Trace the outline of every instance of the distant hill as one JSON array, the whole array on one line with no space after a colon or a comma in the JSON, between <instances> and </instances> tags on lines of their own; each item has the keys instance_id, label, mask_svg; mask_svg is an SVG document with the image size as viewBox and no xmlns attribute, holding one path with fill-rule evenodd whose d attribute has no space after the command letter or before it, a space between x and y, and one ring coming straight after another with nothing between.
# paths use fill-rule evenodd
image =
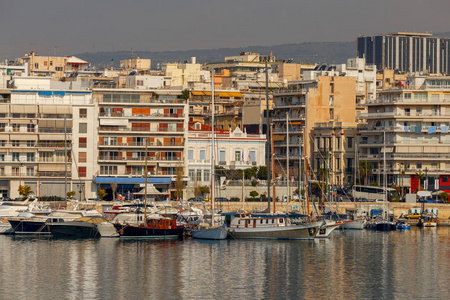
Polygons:
<instances>
[{"instance_id":1,"label":"distant hill","mask_svg":"<svg viewBox=\"0 0 450 300\"><path fill-rule=\"evenodd\" d=\"M276 45L272 46L252 46L240 48L227 48L200 50L174 51L162 51L158 52L146 51L134 51L133 53L141 58L152 60L152 68L156 68L158 63L169 62L179 62L190 61L191 57L195 56L198 63L215 62L223 62L225 56L238 55L241 51L250 52L257 52L263 55L268 55L271 50L276 59L292 59L296 62L309 63L345 63L347 59L356 56L356 42L308 42L310 43ZM99 67L119 67L119 60L128 59L132 56L130 51L121 51L117 52L103 52L74 54L76 56L88 61L93 65Z\"/></svg>"}]
</instances>

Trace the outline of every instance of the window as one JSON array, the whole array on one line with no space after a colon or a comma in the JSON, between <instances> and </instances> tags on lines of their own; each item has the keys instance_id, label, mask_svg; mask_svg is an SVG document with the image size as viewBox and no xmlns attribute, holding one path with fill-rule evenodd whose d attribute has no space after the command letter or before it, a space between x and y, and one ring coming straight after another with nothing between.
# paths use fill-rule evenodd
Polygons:
<instances>
[{"instance_id":1,"label":"window","mask_svg":"<svg viewBox=\"0 0 450 300\"><path fill-rule=\"evenodd\" d=\"M239 150L237 151L235 151L235 161L241 161L241 151Z\"/></svg>"},{"instance_id":2,"label":"window","mask_svg":"<svg viewBox=\"0 0 450 300\"><path fill-rule=\"evenodd\" d=\"M79 152L79 156L78 161L80 163L86 163L87 161L87 153L85 152Z\"/></svg>"},{"instance_id":3,"label":"window","mask_svg":"<svg viewBox=\"0 0 450 300\"><path fill-rule=\"evenodd\" d=\"M26 176L34 176L34 167L27 167L26 172Z\"/></svg>"},{"instance_id":4,"label":"window","mask_svg":"<svg viewBox=\"0 0 450 300\"><path fill-rule=\"evenodd\" d=\"M143 86L144 81L142 80L137 80L137 86Z\"/></svg>"},{"instance_id":5,"label":"window","mask_svg":"<svg viewBox=\"0 0 450 300\"><path fill-rule=\"evenodd\" d=\"M353 148L353 137L347 137L347 147L349 148Z\"/></svg>"},{"instance_id":6,"label":"window","mask_svg":"<svg viewBox=\"0 0 450 300\"><path fill-rule=\"evenodd\" d=\"M339 170L340 170L340 158L336 158L336 169Z\"/></svg>"},{"instance_id":7,"label":"window","mask_svg":"<svg viewBox=\"0 0 450 300\"><path fill-rule=\"evenodd\" d=\"M37 70L39 67L39 63L35 63L34 65Z\"/></svg>"},{"instance_id":8,"label":"window","mask_svg":"<svg viewBox=\"0 0 450 300\"><path fill-rule=\"evenodd\" d=\"M12 161L19 161L20 155L19 157L19 153L12 153Z\"/></svg>"},{"instance_id":9,"label":"window","mask_svg":"<svg viewBox=\"0 0 450 300\"><path fill-rule=\"evenodd\" d=\"M203 175L203 178L205 182L209 182L210 180L210 171L208 170L204 170L203 173L204 177Z\"/></svg>"},{"instance_id":10,"label":"window","mask_svg":"<svg viewBox=\"0 0 450 300\"><path fill-rule=\"evenodd\" d=\"M194 151L193 149L189 149L188 152L188 160L194 160Z\"/></svg>"},{"instance_id":11,"label":"window","mask_svg":"<svg viewBox=\"0 0 450 300\"><path fill-rule=\"evenodd\" d=\"M87 118L87 109L85 108L80 108L79 111L79 117L82 118Z\"/></svg>"},{"instance_id":12,"label":"window","mask_svg":"<svg viewBox=\"0 0 450 300\"><path fill-rule=\"evenodd\" d=\"M194 181L195 180L194 175L194 171L193 169L189 169L188 173L189 177L190 182L191 181Z\"/></svg>"},{"instance_id":13,"label":"window","mask_svg":"<svg viewBox=\"0 0 450 300\"><path fill-rule=\"evenodd\" d=\"M5 168L4 167L0 167L0 175L5 175Z\"/></svg>"},{"instance_id":14,"label":"window","mask_svg":"<svg viewBox=\"0 0 450 300\"><path fill-rule=\"evenodd\" d=\"M200 160L205 160L206 158L206 150L204 149L200 149L200 158L199 156Z\"/></svg>"},{"instance_id":15,"label":"window","mask_svg":"<svg viewBox=\"0 0 450 300\"><path fill-rule=\"evenodd\" d=\"M442 183L448 183L449 181L449 176L442 176Z\"/></svg>"},{"instance_id":16,"label":"window","mask_svg":"<svg viewBox=\"0 0 450 300\"><path fill-rule=\"evenodd\" d=\"M196 175L196 179L197 181L201 181L202 177L201 174L202 176L202 171L201 170L197 170Z\"/></svg>"},{"instance_id":17,"label":"window","mask_svg":"<svg viewBox=\"0 0 450 300\"><path fill-rule=\"evenodd\" d=\"M63 67L55 67L55 71L63 71Z\"/></svg>"},{"instance_id":18,"label":"window","mask_svg":"<svg viewBox=\"0 0 450 300\"><path fill-rule=\"evenodd\" d=\"M416 166L417 169L422 169L422 163L417 163Z\"/></svg>"},{"instance_id":19,"label":"window","mask_svg":"<svg viewBox=\"0 0 450 300\"><path fill-rule=\"evenodd\" d=\"M251 162L255 162L256 160L256 151L250 151L249 154L250 160Z\"/></svg>"},{"instance_id":20,"label":"window","mask_svg":"<svg viewBox=\"0 0 450 300\"><path fill-rule=\"evenodd\" d=\"M34 147L35 145L35 141L31 140L27 140L27 147Z\"/></svg>"},{"instance_id":21,"label":"window","mask_svg":"<svg viewBox=\"0 0 450 300\"><path fill-rule=\"evenodd\" d=\"M87 123L80 123L79 126L79 133L87 133Z\"/></svg>"},{"instance_id":22,"label":"window","mask_svg":"<svg viewBox=\"0 0 450 300\"><path fill-rule=\"evenodd\" d=\"M35 153L27 153L27 162L34 162L35 160Z\"/></svg>"},{"instance_id":23,"label":"window","mask_svg":"<svg viewBox=\"0 0 450 300\"><path fill-rule=\"evenodd\" d=\"M12 167L12 175L15 176L19 176L20 173L19 168L20 167Z\"/></svg>"},{"instance_id":24,"label":"window","mask_svg":"<svg viewBox=\"0 0 450 300\"><path fill-rule=\"evenodd\" d=\"M35 132L35 125L33 124L27 124L27 132Z\"/></svg>"},{"instance_id":25,"label":"window","mask_svg":"<svg viewBox=\"0 0 450 300\"><path fill-rule=\"evenodd\" d=\"M19 147L20 145L20 141L16 140L12 140L12 146L15 147Z\"/></svg>"},{"instance_id":26,"label":"window","mask_svg":"<svg viewBox=\"0 0 450 300\"><path fill-rule=\"evenodd\" d=\"M411 93L405 93L404 96L405 99L411 99Z\"/></svg>"},{"instance_id":27,"label":"window","mask_svg":"<svg viewBox=\"0 0 450 300\"><path fill-rule=\"evenodd\" d=\"M341 147L341 138L340 137L336 137L336 149L339 151Z\"/></svg>"},{"instance_id":28,"label":"window","mask_svg":"<svg viewBox=\"0 0 450 300\"><path fill-rule=\"evenodd\" d=\"M81 177L86 177L86 173L87 169L86 167L78 167L78 175L81 179Z\"/></svg>"},{"instance_id":29,"label":"window","mask_svg":"<svg viewBox=\"0 0 450 300\"><path fill-rule=\"evenodd\" d=\"M12 124L13 133L14 132L19 132L20 130L20 124Z\"/></svg>"},{"instance_id":30,"label":"window","mask_svg":"<svg viewBox=\"0 0 450 300\"><path fill-rule=\"evenodd\" d=\"M0 161L5 161L5 154L0 154Z\"/></svg>"},{"instance_id":31,"label":"window","mask_svg":"<svg viewBox=\"0 0 450 300\"><path fill-rule=\"evenodd\" d=\"M87 138L84 138L80 137L79 140L79 148L87 148Z\"/></svg>"},{"instance_id":32,"label":"window","mask_svg":"<svg viewBox=\"0 0 450 300\"><path fill-rule=\"evenodd\" d=\"M0 132L5 132L5 130L6 124L4 123L0 123Z\"/></svg>"},{"instance_id":33,"label":"window","mask_svg":"<svg viewBox=\"0 0 450 300\"><path fill-rule=\"evenodd\" d=\"M226 154L225 150L220 150L219 153L219 160L220 162L224 162L226 161L225 156L226 158Z\"/></svg>"}]
</instances>

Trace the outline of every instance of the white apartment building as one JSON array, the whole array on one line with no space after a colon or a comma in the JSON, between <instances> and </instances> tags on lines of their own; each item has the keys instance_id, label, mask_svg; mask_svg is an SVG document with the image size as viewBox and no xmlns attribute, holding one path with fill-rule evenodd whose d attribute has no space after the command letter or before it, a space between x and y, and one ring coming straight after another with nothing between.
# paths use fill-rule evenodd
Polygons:
<instances>
[{"instance_id":1,"label":"white apartment building","mask_svg":"<svg viewBox=\"0 0 450 300\"><path fill-rule=\"evenodd\" d=\"M93 197L97 191L91 186L93 175L96 170L96 161L95 148L91 147L96 139L96 130L87 130L95 127L95 111L91 92L83 90L15 89L8 92L10 97L4 97L0 107L0 142L2 146L0 156L0 193L11 198L19 196L18 189L19 185L29 185L36 195L50 195L64 197L66 191L77 191L76 197L83 199ZM67 175L67 187L65 187Z\"/></svg>"},{"instance_id":2,"label":"white apartment building","mask_svg":"<svg viewBox=\"0 0 450 300\"><path fill-rule=\"evenodd\" d=\"M373 168L370 180L383 184L383 155L385 150L386 157L387 185L403 186L410 188L411 192L415 192L419 185L427 190L438 190L450 191L449 179L450 175L450 134L448 134L450 123L450 77L417 76L408 77L406 83L398 87L380 91L377 99L367 103L368 113L362 117L368 120L367 130L361 131L359 142L359 161L366 160L371 163ZM401 175L404 169L404 176Z\"/></svg>"},{"instance_id":3,"label":"white apartment building","mask_svg":"<svg viewBox=\"0 0 450 300\"><path fill-rule=\"evenodd\" d=\"M217 128L215 128L215 161L214 165L223 167L227 169L244 169L256 166L261 166L265 165L265 150L266 136L249 134L242 132L238 127L233 131ZM190 122L190 126L187 147L187 155L189 182L190 185L198 184L199 185L205 185L210 184L211 166L211 146L212 140L211 127L198 122Z\"/></svg>"}]
</instances>

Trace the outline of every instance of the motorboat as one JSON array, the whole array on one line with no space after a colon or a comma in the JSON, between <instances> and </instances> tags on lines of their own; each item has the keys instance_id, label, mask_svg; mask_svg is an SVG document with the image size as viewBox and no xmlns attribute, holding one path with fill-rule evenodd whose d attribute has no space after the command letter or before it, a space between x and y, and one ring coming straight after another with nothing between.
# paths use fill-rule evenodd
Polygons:
<instances>
[{"instance_id":1,"label":"motorboat","mask_svg":"<svg viewBox=\"0 0 450 300\"><path fill-rule=\"evenodd\" d=\"M208 223L204 222L199 224L193 228L190 232L193 238L197 239L218 240L222 240L227 238L228 232L227 228L223 225L212 226Z\"/></svg>"},{"instance_id":2,"label":"motorboat","mask_svg":"<svg viewBox=\"0 0 450 300\"><path fill-rule=\"evenodd\" d=\"M409 230L410 228L410 226L408 222L407 224L407 220L403 218L401 218L397 220L396 225L396 229L399 230Z\"/></svg>"},{"instance_id":3,"label":"motorboat","mask_svg":"<svg viewBox=\"0 0 450 300\"><path fill-rule=\"evenodd\" d=\"M67 222L51 223L47 224L48 227L51 233L54 237L63 237L86 238L111 237L118 237L119 235L114 225L109 222L103 217L95 216L97 217L82 217L72 221Z\"/></svg>"},{"instance_id":4,"label":"motorboat","mask_svg":"<svg viewBox=\"0 0 450 300\"><path fill-rule=\"evenodd\" d=\"M417 226L422 227L437 227L439 221L437 215L431 212L424 212L419 219Z\"/></svg>"}]
</instances>

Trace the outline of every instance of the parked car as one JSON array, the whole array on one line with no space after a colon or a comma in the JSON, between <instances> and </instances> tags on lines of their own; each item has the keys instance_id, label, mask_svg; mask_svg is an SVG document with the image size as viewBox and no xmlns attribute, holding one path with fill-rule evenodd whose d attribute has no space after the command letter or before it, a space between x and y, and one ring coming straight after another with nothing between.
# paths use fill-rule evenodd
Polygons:
<instances>
[{"instance_id":1,"label":"parked car","mask_svg":"<svg viewBox=\"0 0 450 300\"><path fill-rule=\"evenodd\" d=\"M375 199L374 202L386 202L382 199Z\"/></svg>"},{"instance_id":2,"label":"parked car","mask_svg":"<svg viewBox=\"0 0 450 300\"><path fill-rule=\"evenodd\" d=\"M369 201L365 198L359 198L355 201L358 202L367 202Z\"/></svg>"},{"instance_id":3,"label":"parked car","mask_svg":"<svg viewBox=\"0 0 450 300\"><path fill-rule=\"evenodd\" d=\"M196 197L198 198L192 197L187 200L189 201L187 202L202 201L205 200L200 196Z\"/></svg>"},{"instance_id":4,"label":"parked car","mask_svg":"<svg viewBox=\"0 0 450 300\"><path fill-rule=\"evenodd\" d=\"M230 200L224 197L216 197L215 200L217 202L226 202Z\"/></svg>"}]
</instances>

